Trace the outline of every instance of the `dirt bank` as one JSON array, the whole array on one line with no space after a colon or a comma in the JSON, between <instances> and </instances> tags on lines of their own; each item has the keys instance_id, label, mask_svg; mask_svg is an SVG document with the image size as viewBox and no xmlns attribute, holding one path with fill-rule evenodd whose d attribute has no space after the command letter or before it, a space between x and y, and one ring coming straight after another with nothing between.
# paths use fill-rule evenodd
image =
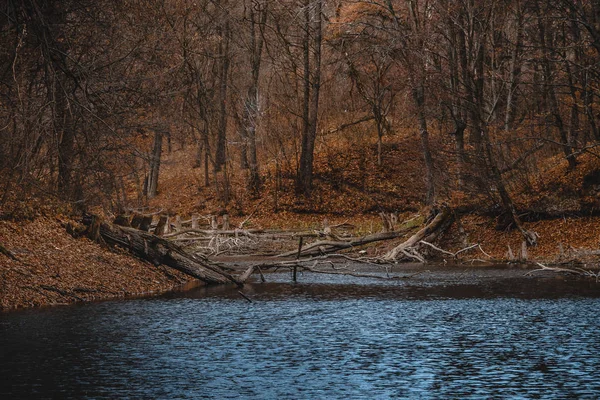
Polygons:
<instances>
[{"instance_id":1,"label":"dirt bank","mask_svg":"<svg viewBox=\"0 0 600 400\"><path fill-rule=\"evenodd\" d=\"M171 290L191 281L189 277L176 271L142 262L124 253L108 249L86 239L75 239L68 234L59 220L41 216L33 221L0 221L0 243L13 254L14 259L4 254L0 254L0 310L62 304L85 301L155 294Z\"/></svg>"}]
</instances>

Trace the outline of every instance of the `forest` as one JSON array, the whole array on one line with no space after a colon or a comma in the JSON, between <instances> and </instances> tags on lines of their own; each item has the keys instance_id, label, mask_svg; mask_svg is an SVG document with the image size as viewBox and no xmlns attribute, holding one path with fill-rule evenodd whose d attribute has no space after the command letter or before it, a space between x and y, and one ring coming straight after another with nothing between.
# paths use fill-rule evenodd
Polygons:
<instances>
[{"instance_id":1,"label":"forest","mask_svg":"<svg viewBox=\"0 0 600 400\"><path fill-rule=\"evenodd\" d=\"M0 216L5 220L29 220L50 206L54 215L79 215L88 211L114 217L132 212L226 214L293 220L309 214L339 216L351 221L361 215L382 215L448 207L461 215L476 213L492 218L498 231L516 231L529 247L538 244L539 234L526 225L533 220L593 217L600 206L600 107L600 4L590 0L279 0L123 0L9 0L0 9Z\"/></svg>"}]
</instances>

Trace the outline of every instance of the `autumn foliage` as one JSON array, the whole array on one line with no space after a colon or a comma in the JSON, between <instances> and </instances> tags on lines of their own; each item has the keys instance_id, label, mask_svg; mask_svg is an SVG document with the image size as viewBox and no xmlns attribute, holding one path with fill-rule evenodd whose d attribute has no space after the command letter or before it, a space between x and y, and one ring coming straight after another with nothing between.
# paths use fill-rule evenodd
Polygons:
<instances>
[{"instance_id":1,"label":"autumn foliage","mask_svg":"<svg viewBox=\"0 0 600 400\"><path fill-rule=\"evenodd\" d=\"M570 1L348 1L180 0L168 2L108 1L9 0L0 19L0 215L3 220L29 221L55 214L77 216L88 210L110 217L131 212L208 215L226 212L257 225L315 225L326 216L340 220L361 220L371 227L381 211L410 215L425 207L446 202L478 228L485 221L515 241L539 230L541 252L547 254L557 241L543 221L595 217L600 205L599 118L600 7L594 2ZM578 220L573 226L589 226Z\"/></svg>"}]
</instances>

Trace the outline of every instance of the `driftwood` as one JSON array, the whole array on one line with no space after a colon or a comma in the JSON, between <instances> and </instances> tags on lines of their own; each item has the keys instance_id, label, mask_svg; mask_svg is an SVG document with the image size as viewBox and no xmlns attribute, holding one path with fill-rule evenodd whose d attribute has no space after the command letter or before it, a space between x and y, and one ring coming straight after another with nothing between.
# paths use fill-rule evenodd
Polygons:
<instances>
[{"instance_id":1,"label":"driftwood","mask_svg":"<svg viewBox=\"0 0 600 400\"><path fill-rule=\"evenodd\" d=\"M237 229L231 230L211 230L195 229L184 229L178 232L175 232L168 234L163 235L164 238L172 238L177 236L181 236L187 234L195 234L212 237L216 235L239 236L246 236L253 237L255 233L264 232L261 230L241 230Z\"/></svg>"},{"instance_id":2,"label":"driftwood","mask_svg":"<svg viewBox=\"0 0 600 400\"><path fill-rule=\"evenodd\" d=\"M362 278L368 278L384 280L400 280L409 279L415 276L425 273L430 273L430 270L425 270L407 275L390 275L387 267L385 267L385 275L369 273L362 273L350 270L346 267L340 267L336 268L333 262L324 260L333 255L322 255L314 258L299 260L282 261L253 265L261 273L261 268L278 270L280 268L287 268L292 269L296 268L315 273L334 275L344 275ZM332 269L316 269L320 263L328 264ZM373 264L368 261L363 261L355 259L351 259L359 262ZM336 254L332 256L346 258L346 256ZM309 266L307 263L313 263Z\"/></svg>"},{"instance_id":3,"label":"driftwood","mask_svg":"<svg viewBox=\"0 0 600 400\"><path fill-rule=\"evenodd\" d=\"M306 256L311 256L331 253L346 249L368 244L373 242L393 239L405 235L408 230L401 230L394 232L383 232L365 236L360 238L354 238L349 240L343 241L322 240L303 246L300 252L296 250L280 254L275 257Z\"/></svg>"},{"instance_id":4,"label":"driftwood","mask_svg":"<svg viewBox=\"0 0 600 400\"><path fill-rule=\"evenodd\" d=\"M431 242L453 222L454 215L450 208L444 206L441 211L435 216L431 222L406 241L389 252L382 259L386 261L394 261L398 259L400 255L420 262L424 262L424 257L419 254L414 247L422 241ZM394 239L405 235L410 229L406 228L398 231L382 232L359 238L355 238L346 240L324 240L305 245L299 253L295 250L280 254L276 257L288 257L296 255L305 256L313 256L331 253L379 241Z\"/></svg>"},{"instance_id":5,"label":"driftwood","mask_svg":"<svg viewBox=\"0 0 600 400\"><path fill-rule=\"evenodd\" d=\"M538 262L535 264L541 268L539 268L531 271L524 275L530 275L538 271L544 271L559 272L593 278L597 281L596 282L600 281L600 272L596 272L577 267L571 268L557 267L553 267L547 266Z\"/></svg>"},{"instance_id":6,"label":"driftwood","mask_svg":"<svg viewBox=\"0 0 600 400\"><path fill-rule=\"evenodd\" d=\"M230 229L229 215L228 214L224 214L222 217L222 230L226 231Z\"/></svg>"},{"instance_id":7,"label":"driftwood","mask_svg":"<svg viewBox=\"0 0 600 400\"><path fill-rule=\"evenodd\" d=\"M193 214L191 220L191 228L194 229L199 229L200 225L199 221L199 217L198 214Z\"/></svg>"},{"instance_id":8,"label":"driftwood","mask_svg":"<svg viewBox=\"0 0 600 400\"><path fill-rule=\"evenodd\" d=\"M179 215L175 215L175 216L173 219L173 226L175 231L181 231L182 229L182 225L181 216Z\"/></svg>"},{"instance_id":9,"label":"driftwood","mask_svg":"<svg viewBox=\"0 0 600 400\"><path fill-rule=\"evenodd\" d=\"M119 246L129 251L138 257L157 265L165 265L209 284L217 284L234 283L242 286L245 279L239 279L228 273L220 266L201 256L187 253L182 248L171 242L148 233L133 228L114 226L101 222L98 217L84 218L83 223L89 227L88 233L92 238L101 239L107 244Z\"/></svg>"},{"instance_id":10,"label":"driftwood","mask_svg":"<svg viewBox=\"0 0 600 400\"><path fill-rule=\"evenodd\" d=\"M488 259L492 260L491 256L485 252L479 243L476 243L468 246L453 253L454 252L447 251L436 246L422 239L419 243L430 247L435 250L447 255L452 256L456 260L458 259L458 255L473 249L479 249ZM498 262L502 262L499 259Z\"/></svg>"},{"instance_id":11,"label":"driftwood","mask_svg":"<svg viewBox=\"0 0 600 400\"><path fill-rule=\"evenodd\" d=\"M421 241L430 242L434 241L440 233L444 231L453 222L454 214L450 208L444 206L438 214L427 225L412 236L407 240L394 248L384 255L383 258L388 261L393 261L399 259L401 255L411 258L419 259L420 255L416 254L414 249Z\"/></svg>"},{"instance_id":12,"label":"driftwood","mask_svg":"<svg viewBox=\"0 0 600 400\"><path fill-rule=\"evenodd\" d=\"M386 213L382 211L379 214L382 220L383 231L386 232L394 231L397 223L398 223L398 214L396 213Z\"/></svg>"},{"instance_id":13,"label":"driftwood","mask_svg":"<svg viewBox=\"0 0 600 400\"><path fill-rule=\"evenodd\" d=\"M238 278L240 281L245 282L252 274L257 266L252 265L241 275ZM264 280L264 277L263 278Z\"/></svg>"},{"instance_id":14,"label":"driftwood","mask_svg":"<svg viewBox=\"0 0 600 400\"><path fill-rule=\"evenodd\" d=\"M148 231L150 227L152 220L152 216L146 215L135 214L132 219L130 225L133 229L134 228L144 231Z\"/></svg>"}]
</instances>

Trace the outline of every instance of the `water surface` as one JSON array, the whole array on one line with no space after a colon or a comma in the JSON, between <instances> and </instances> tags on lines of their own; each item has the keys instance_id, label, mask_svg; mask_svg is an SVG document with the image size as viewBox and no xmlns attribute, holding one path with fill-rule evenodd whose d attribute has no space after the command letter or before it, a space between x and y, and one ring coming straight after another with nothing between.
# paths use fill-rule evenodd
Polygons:
<instances>
[{"instance_id":1,"label":"water surface","mask_svg":"<svg viewBox=\"0 0 600 400\"><path fill-rule=\"evenodd\" d=\"M500 292L478 282L463 285L435 279L428 283L394 282L304 274L296 285L289 282L289 274L269 275L270 284L255 283L243 290L253 301L248 303L234 288L216 287L151 299L109 302L12 313L0 315L0 398L111 398L271 398L276 399L361 398L597 398L600 394L600 299L594 286L575 284L564 291L534 294L519 286L519 281L500 282Z\"/></svg>"}]
</instances>

